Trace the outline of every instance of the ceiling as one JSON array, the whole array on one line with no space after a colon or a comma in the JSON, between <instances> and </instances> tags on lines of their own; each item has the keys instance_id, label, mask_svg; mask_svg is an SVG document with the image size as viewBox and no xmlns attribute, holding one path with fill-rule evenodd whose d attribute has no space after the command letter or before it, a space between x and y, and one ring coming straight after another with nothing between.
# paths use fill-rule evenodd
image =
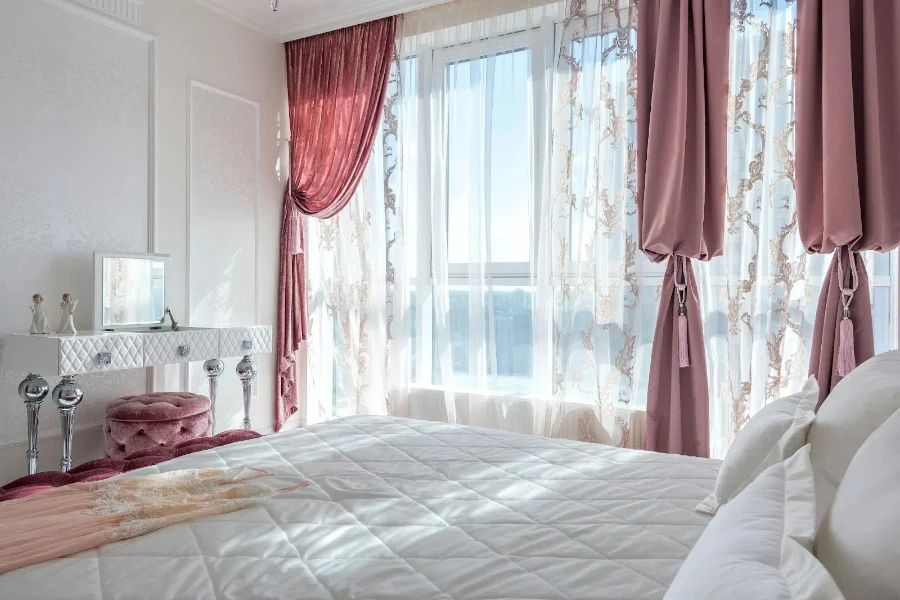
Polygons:
<instances>
[{"instance_id":1,"label":"ceiling","mask_svg":"<svg viewBox=\"0 0 900 600\"><path fill-rule=\"evenodd\" d=\"M287 41L409 11L439 3L445 0L279 0L277 13L272 11L268 0L194 0L194 1L262 33L283 41Z\"/></svg>"}]
</instances>

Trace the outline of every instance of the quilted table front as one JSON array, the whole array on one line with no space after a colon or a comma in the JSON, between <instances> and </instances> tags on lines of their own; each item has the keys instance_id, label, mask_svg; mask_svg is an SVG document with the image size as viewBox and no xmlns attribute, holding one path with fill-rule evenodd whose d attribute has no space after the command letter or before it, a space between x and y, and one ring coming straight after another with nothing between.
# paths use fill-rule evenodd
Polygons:
<instances>
[{"instance_id":1,"label":"quilted table front","mask_svg":"<svg viewBox=\"0 0 900 600\"><path fill-rule=\"evenodd\" d=\"M298 472L313 483L255 508L171 527L148 535L0 576L0 598L55 598L105 600L132 598L177 599L369 599L374 600L555 599L660 599L710 519L692 508L712 490L720 461L616 449L606 446L389 417L353 417L186 456L129 475L193 468L250 465L295 478Z\"/></svg>"}]
</instances>

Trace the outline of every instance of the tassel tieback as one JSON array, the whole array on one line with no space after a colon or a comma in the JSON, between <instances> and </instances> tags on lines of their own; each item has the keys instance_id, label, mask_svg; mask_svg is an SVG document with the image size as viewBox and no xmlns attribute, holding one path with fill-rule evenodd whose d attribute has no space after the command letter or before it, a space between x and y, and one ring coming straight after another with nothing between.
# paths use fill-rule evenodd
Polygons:
<instances>
[{"instance_id":1,"label":"tassel tieback","mask_svg":"<svg viewBox=\"0 0 900 600\"><path fill-rule=\"evenodd\" d=\"M685 368L690 366L690 360L688 342L688 324L686 308L686 293L688 285L688 278L686 266L687 259L683 257L676 257L675 270L675 288L679 307L677 320L678 334L678 359L680 368ZM678 283L678 265L681 262L682 282Z\"/></svg>"},{"instance_id":2,"label":"tassel tieback","mask_svg":"<svg viewBox=\"0 0 900 600\"><path fill-rule=\"evenodd\" d=\"M854 333L854 325L851 317L850 308L854 295L858 288L858 275L855 262L854 252L848 248L848 254L850 263L851 281L851 288L844 288L844 274L841 256L841 248L838 248L838 277L841 294L842 310L842 319L839 326L837 366L837 372L840 377L845 377L856 367Z\"/></svg>"}]
</instances>

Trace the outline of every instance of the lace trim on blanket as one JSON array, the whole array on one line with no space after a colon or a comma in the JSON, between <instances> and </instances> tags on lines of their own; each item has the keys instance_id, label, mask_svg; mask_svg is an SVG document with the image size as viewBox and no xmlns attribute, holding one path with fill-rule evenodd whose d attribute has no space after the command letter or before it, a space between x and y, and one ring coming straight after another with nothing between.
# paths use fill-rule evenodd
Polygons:
<instances>
[{"instance_id":1,"label":"lace trim on blanket","mask_svg":"<svg viewBox=\"0 0 900 600\"><path fill-rule=\"evenodd\" d=\"M97 516L121 516L122 520L111 533L111 539L119 540L146 534L169 525L206 516L228 513L257 505L279 493L289 491L310 484L307 480L290 488L276 489L264 484L249 481L274 475L268 472L246 467L227 470L215 469L180 471L156 475L99 482L91 486L98 497L86 514Z\"/></svg>"}]
</instances>

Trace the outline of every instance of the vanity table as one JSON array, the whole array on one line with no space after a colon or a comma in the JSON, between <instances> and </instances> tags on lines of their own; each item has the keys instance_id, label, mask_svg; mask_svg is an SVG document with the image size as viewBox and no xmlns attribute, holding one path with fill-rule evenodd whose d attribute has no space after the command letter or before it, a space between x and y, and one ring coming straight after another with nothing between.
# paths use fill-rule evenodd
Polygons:
<instances>
[{"instance_id":1,"label":"vanity table","mask_svg":"<svg viewBox=\"0 0 900 600\"><path fill-rule=\"evenodd\" d=\"M77 380L78 375L201 361L208 379L214 432L217 382L224 369L223 358L242 357L235 370L243 385L244 429L251 429L250 408L253 381L258 373L254 355L272 353L272 329L268 325L230 328L162 328L128 331L86 331L71 335L0 334L2 368L7 371L30 373L19 385L19 393L26 405L28 440L27 460L29 474L37 473L39 410L42 402L50 392L49 385L41 374L61 376L62 380L51 392L61 417L62 445L61 471L70 470L75 411L86 393Z\"/></svg>"}]
</instances>

